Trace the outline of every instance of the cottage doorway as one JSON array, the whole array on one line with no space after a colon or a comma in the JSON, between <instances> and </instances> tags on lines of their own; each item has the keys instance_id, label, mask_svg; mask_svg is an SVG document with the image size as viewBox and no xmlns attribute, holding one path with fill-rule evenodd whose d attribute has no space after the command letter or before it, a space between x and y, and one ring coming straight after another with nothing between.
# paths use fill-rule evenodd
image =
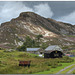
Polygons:
<instances>
[{"instance_id":1,"label":"cottage doorway","mask_svg":"<svg viewBox=\"0 0 75 75\"><path fill-rule=\"evenodd\" d=\"M43 52L40 52L40 54L43 54Z\"/></svg>"}]
</instances>

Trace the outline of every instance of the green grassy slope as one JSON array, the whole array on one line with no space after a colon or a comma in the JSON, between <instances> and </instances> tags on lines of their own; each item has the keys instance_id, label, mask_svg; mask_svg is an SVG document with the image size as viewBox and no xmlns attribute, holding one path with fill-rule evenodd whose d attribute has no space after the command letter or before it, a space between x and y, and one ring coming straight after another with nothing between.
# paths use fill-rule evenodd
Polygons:
<instances>
[{"instance_id":1,"label":"green grassy slope","mask_svg":"<svg viewBox=\"0 0 75 75\"><path fill-rule=\"evenodd\" d=\"M71 63L73 60L67 57L52 59L46 59L38 57L37 55L24 52L15 51L13 52L4 52L4 50L0 50L0 74L31 74L38 73L42 74L39 72L43 72L44 75L44 72L46 73L45 74L53 73L55 70L55 72L56 72L60 70L61 69L63 69L61 68L67 65L67 64L71 64ZM30 68L26 67L19 66L19 60L31 60L31 64ZM49 72L49 73L45 72L45 71L53 71L53 72Z\"/></svg>"}]
</instances>

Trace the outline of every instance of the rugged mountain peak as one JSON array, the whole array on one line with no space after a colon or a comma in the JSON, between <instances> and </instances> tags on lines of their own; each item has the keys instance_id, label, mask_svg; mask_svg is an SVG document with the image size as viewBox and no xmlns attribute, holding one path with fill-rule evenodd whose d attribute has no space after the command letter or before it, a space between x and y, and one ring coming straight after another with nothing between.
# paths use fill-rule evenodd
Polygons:
<instances>
[{"instance_id":1,"label":"rugged mountain peak","mask_svg":"<svg viewBox=\"0 0 75 75\"><path fill-rule=\"evenodd\" d=\"M16 18L11 20L12 21L6 22L1 24L0 29L0 42L3 43L8 43L12 45L16 45L15 44L17 45L19 43L20 45L22 40L23 42L25 38L28 34L31 38L35 38L35 35L41 34L46 38L57 38L60 34L60 36L64 34L69 35L74 35L75 33L75 26L72 26L72 25L60 22L57 21L49 18L45 18L33 12L23 12L19 15L20 16Z\"/></svg>"},{"instance_id":2,"label":"rugged mountain peak","mask_svg":"<svg viewBox=\"0 0 75 75\"><path fill-rule=\"evenodd\" d=\"M33 12L22 12L19 17L26 17L24 18L28 17L38 15Z\"/></svg>"},{"instance_id":3,"label":"rugged mountain peak","mask_svg":"<svg viewBox=\"0 0 75 75\"><path fill-rule=\"evenodd\" d=\"M41 16L33 12L22 12L17 19L25 19L26 20L32 18L30 19L35 19L39 17L41 17Z\"/></svg>"}]
</instances>

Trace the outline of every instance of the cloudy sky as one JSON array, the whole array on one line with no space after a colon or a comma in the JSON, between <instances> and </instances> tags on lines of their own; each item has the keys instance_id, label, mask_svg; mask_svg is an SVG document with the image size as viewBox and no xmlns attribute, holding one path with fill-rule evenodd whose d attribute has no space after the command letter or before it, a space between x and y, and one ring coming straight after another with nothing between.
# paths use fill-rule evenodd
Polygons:
<instances>
[{"instance_id":1,"label":"cloudy sky","mask_svg":"<svg viewBox=\"0 0 75 75\"><path fill-rule=\"evenodd\" d=\"M75 23L75 1L13 1L7 2L9 1L2 1L4 2L0 1L0 24L4 22L10 21L13 17L14 18L18 17L21 12L25 12L29 11L34 12L46 18L50 18L54 19L58 21L62 21L68 23L70 23L74 25Z\"/></svg>"}]
</instances>

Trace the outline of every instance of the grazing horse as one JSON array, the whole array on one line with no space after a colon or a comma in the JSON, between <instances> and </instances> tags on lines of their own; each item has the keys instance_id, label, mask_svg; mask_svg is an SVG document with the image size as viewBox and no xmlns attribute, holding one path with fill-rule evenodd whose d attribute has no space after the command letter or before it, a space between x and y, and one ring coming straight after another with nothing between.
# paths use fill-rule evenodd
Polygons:
<instances>
[{"instance_id":1,"label":"grazing horse","mask_svg":"<svg viewBox=\"0 0 75 75\"><path fill-rule=\"evenodd\" d=\"M30 62L32 61L19 61L19 66L26 66L30 67Z\"/></svg>"}]
</instances>

